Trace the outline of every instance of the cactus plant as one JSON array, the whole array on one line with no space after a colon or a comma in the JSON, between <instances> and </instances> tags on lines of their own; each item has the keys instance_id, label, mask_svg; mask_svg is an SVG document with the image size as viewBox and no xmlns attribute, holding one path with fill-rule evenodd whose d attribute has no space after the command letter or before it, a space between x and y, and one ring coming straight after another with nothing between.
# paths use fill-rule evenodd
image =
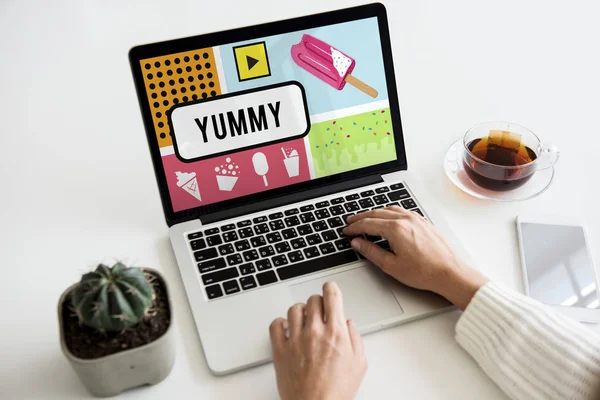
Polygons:
<instances>
[{"instance_id":1,"label":"cactus plant","mask_svg":"<svg viewBox=\"0 0 600 400\"><path fill-rule=\"evenodd\" d=\"M92 272L84 274L72 295L72 305L80 321L87 326L103 331L118 331L135 325L146 316L155 296L153 287L148 281L144 273L140 268L128 267L119 262L110 267L101 264Z\"/></svg>"}]
</instances>

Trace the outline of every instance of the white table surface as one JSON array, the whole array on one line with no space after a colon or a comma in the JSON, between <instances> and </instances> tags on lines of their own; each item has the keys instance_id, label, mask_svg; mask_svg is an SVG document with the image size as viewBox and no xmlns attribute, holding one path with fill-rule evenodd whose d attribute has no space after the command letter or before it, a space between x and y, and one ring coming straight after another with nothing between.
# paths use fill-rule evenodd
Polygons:
<instances>
[{"instance_id":1,"label":"white table surface","mask_svg":"<svg viewBox=\"0 0 600 400\"><path fill-rule=\"evenodd\" d=\"M59 350L56 304L61 292L99 261L121 258L161 270L171 286L177 342L177 360L171 375L158 386L126 392L123 399L277 398L274 374L270 364L225 377L213 377L206 365L168 239L126 53L133 45L187 36L360 4L355 0L251 1L38 1L3 0L0 4L0 106L2 112L1 141L0 251L1 257L0 399L75 399L89 396ZM598 177L600 86L600 7L598 1L425 1L387 1L402 116L410 169L418 172L441 203L442 211L481 269L491 278L520 290L521 284L514 219L518 213L533 210L579 216L586 224L596 265L600 265L600 223ZM379 332L364 338L370 366L358 398L501 399L505 397L452 338L459 312L455 312ZM555 184L542 197L522 203L498 204L474 199L454 188L443 173L441 160L448 146L473 124L494 119L517 121L561 148Z\"/></svg>"}]
</instances>

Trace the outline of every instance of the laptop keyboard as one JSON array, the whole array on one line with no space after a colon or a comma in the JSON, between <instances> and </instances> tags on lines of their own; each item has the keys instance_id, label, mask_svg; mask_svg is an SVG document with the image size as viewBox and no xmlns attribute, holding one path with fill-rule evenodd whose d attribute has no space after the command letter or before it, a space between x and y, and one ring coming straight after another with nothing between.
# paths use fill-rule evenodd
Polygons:
<instances>
[{"instance_id":1,"label":"laptop keyboard","mask_svg":"<svg viewBox=\"0 0 600 400\"><path fill-rule=\"evenodd\" d=\"M364 258L351 248L350 239L343 234L347 217L364 211L396 205L423 215L417 204L403 184L398 183L322 201L273 213L188 234L189 243L209 300L214 299L343 265ZM388 250L390 245L381 237L367 235L365 238Z\"/></svg>"}]
</instances>

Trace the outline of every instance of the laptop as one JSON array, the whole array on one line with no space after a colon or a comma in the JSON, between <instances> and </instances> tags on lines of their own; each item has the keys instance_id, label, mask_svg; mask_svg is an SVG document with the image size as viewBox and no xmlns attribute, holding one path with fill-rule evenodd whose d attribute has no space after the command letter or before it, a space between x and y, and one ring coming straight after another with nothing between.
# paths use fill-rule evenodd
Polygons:
<instances>
[{"instance_id":1,"label":"laptop","mask_svg":"<svg viewBox=\"0 0 600 400\"><path fill-rule=\"evenodd\" d=\"M408 169L396 86L386 9L379 3L336 11L135 47L129 56L170 239L209 369L215 374L225 374L270 361L271 355L268 327L273 318L284 316L290 306L320 292L325 281L335 281L343 291L346 317L354 319L362 335L450 309L450 303L432 293L410 289L390 279L352 249L342 231L349 215L397 204L434 222L459 252L465 252L443 221L435 213L437 208ZM389 250L386 238L368 236L370 240Z\"/></svg>"}]
</instances>

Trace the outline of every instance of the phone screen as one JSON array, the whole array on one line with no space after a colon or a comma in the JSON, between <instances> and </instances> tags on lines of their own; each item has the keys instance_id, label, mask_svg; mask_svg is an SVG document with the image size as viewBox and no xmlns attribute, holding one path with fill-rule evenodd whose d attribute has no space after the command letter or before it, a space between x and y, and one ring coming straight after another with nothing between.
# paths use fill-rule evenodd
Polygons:
<instances>
[{"instance_id":1,"label":"phone screen","mask_svg":"<svg viewBox=\"0 0 600 400\"><path fill-rule=\"evenodd\" d=\"M583 228L579 226L557 225L534 223L522 223L521 227L526 274L529 286L529 296L545 304L595 309L600 307L595 274L586 242Z\"/></svg>"}]
</instances>

